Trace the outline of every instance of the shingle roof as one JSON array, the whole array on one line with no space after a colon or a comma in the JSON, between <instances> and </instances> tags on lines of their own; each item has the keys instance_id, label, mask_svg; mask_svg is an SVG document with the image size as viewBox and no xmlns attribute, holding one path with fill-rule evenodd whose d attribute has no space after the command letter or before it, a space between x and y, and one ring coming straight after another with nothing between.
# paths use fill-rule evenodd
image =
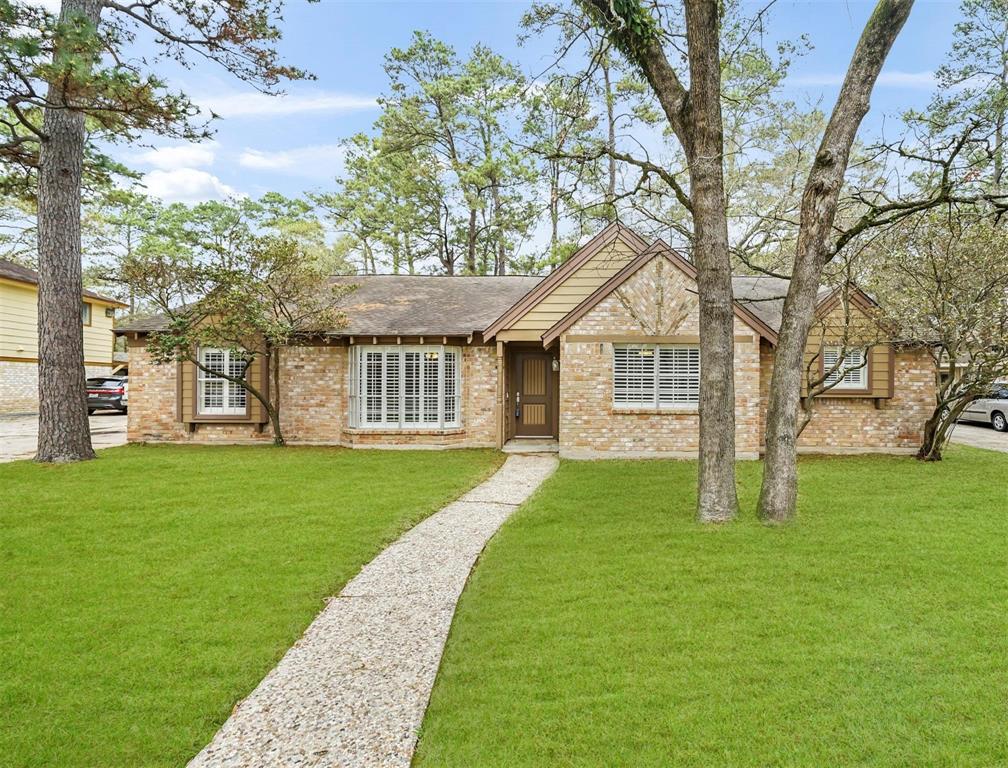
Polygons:
<instances>
[{"instance_id":1,"label":"shingle roof","mask_svg":"<svg viewBox=\"0 0 1008 768\"><path fill-rule=\"evenodd\" d=\"M776 332L781 329L784 301L788 290L789 280L767 276L751 276L735 275L732 279L734 299ZM821 286L817 295L817 303L825 299L830 293L832 289L826 286Z\"/></svg>"},{"instance_id":2,"label":"shingle roof","mask_svg":"<svg viewBox=\"0 0 1008 768\"><path fill-rule=\"evenodd\" d=\"M37 285L38 283L38 273L35 271L5 259L0 259L0 278ZM123 305L117 300L86 289L82 291L82 295L86 297L118 305Z\"/></svg>"},{"instance_id":3,"label":"shingle roof","mask_svg":"<svg viewBox=\"0 0 1008 768\"><path fill-rule=\"evenodd\" d=\"M340 302L340 308L347 314L348 326L333 333L340 336L361 335L466 335L483 330L539 283L543 278L532 276L461 276L457 277L437 276L374 275L337 278L333 281L353 284L358 287Z\"/></svg>"},{"instance_id":4,"label":"shingle roof","mask_svg":"<svg viewBox=\"0 0 1008 768\"><path fill-rule=\"evenodd\" d=\"M535 276L485 276L361 275L331 278L334 283L356 285L337 305L347 314L348 326L331 331L333 336L467 336L475 332L481 332L543 279ZM163 315L155 315L116 327L116 333L136 332L141 334L165 328L168 319Z\"/></svg>"}]
</instances>

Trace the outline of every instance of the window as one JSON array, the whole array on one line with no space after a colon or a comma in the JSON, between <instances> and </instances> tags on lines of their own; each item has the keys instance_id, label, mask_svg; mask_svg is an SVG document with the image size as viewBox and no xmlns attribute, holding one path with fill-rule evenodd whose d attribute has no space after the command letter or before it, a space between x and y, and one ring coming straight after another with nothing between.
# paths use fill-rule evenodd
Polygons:
<instances>
[{"instance_id":1,"label":"window","mask_svg":"<svg viewBox=\"0 0 1008 768\"><path fill-rule=\"evenodd\" d=\"M865 363L864 351L860 349L848 350L838 365L843 349L839 347L826 347L823 351L823 361L824 371L828 374L824 381L825 385L834 389L847 390L862 390L867 389L867 367ZM837 369L829 373L835 366Z\"/></svg>"},{"instance_id":2,"label":"window","mask_svg":"<svg viewBox=\"0 0 1008 768\"><path fill-rule=\"evenodd\" d=\"M432 429L457 427L461 425L460 402L461 381L460 350L452 347L395 345L391 346L356 346L352 351L351 396L351 418L355 426L366 428L399 429Z\"/></svg>"},{"instance_id":3,"label":"window","mask_svg":"<svg viewBox=\"0 0 1008 768\"><path fill-rule=\"evenodd\" d=\"M90 326L92 321L92 304L87 302L82 302L81 307L81 314L82 324L86 326Z\"/></svg>"},{"instance_id":4,"label":"window","mask_svg":"<svg viewBox=\"0 0 1008 768\"><path fill-rule=\"evenodd\" d=\"M653 408L692 407L699 403L700 369L700 357L699 348L694 346L666 345L614 345L614 402L615 406Z\"/></svg>"},{"instance_id":5,"label":"window","mask_svg":"<svg viewBox=\"0 0 1008 768\"><path fill-rule=\"evenodd\" d=\"M199 351L199 362L209 370L197 367L198 395L198 413L202 415L242 415L246 414L247 394L245 387L225 379L220 374L225 373L230 376L244 378L249 362L247 358L241 351L228 349L204 348Z\"/></svg>"}]
</instances>

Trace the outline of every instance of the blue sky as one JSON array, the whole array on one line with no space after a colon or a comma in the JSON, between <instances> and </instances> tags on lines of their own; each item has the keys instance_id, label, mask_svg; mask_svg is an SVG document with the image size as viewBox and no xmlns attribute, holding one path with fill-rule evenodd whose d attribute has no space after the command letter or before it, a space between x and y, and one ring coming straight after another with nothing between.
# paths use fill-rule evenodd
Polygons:
<instances>
[{"instance_id":1,"label":"blue sky","mask_svg":"<svg viewBox=\"0 0 1008 768\"><path fill-rule=\"evenodd\" d=\"M154 148L117 147L113 153L144 174L149 191L167 200L196 201L235 193L256 196L272 189L294 196L308 190L331 188L342 159L338 141L356 132L369 129L378 112L374 100L386 89L382 58L392 46L406 46L414 29L426 29L464 52L479 41L518 63L527 74L536 74L549 62L553 41L543 37L519 46L516 39L525 2L347 2L324 0L314 4L292 0L286 10L281 48L287 60L315 73L317 81L292 85L287 97L277 99L257 94L223 72L205 64L192 71L164 71L171 83L224 116L216 124L216 140L196 146L159 141ZM787 95L799 101L818 100L829 110L857 39L872 8L873 2L798 2L782 0L772 10L768 32L779 40L807 34L815 49L793 64ZM950 44L952 27L959 16L957 3L918 1L886 65L861 135L866 139L879 134L890 118L930 100L932 71L940 65Z\"/></svg>"}]
</instances>

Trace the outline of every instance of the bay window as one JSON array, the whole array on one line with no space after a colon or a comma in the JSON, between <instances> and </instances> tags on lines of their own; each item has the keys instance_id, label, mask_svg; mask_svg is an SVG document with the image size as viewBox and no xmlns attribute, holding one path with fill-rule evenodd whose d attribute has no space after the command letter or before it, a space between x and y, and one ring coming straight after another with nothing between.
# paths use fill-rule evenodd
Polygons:
<instances>
[{"instance_id":1,"label":"bay window","mask_svg":"<svg viewBox=\"0 0 1008 768\"><path fill-rule=\"evenodd\" d=\"M199 353L199 361L207 370L197 365L197 410L200 415L245 415L247 407L247 393L244 386L224 378L221 374L225 374L239 378L244 378L249 362L247 357L239 350L215 348L200 348Z\"/></svg>"},{"instance_id":2,"label":"bay window","mask_svg":"<svg viewBox=\"0 0 1008 768\"><path fill-rule=\"evenodd\" d=\"M823 369L826 374L825 381L826 386L836 389L862 390L867 389L867 369L864 352L860 349L856 349L844 351L841 347L825 347L823 351Z\"/></svg>"},{"instance_id":3,"label":"bay window","mask_svg":"<svg viewBox=\"0 0 1008 768\"><path fill-rule=\"evenodd\" d=\"M698 346L676 345L617 344L613 346L613 403L618 407L660 408L695 407L699 401L700 373L700 355Z\"/></svg>"},{"instance_id":4,"label":"bay window","mask_svg":"<svg viewBox=\"0 0 1008 768\"><path fill-rule=\"evenodd\" d=\"M354 346L351 351L351 386L350 401L351 423L359 428L393 429L431 429L454 428L461 426L461 351L458 347L401 345Z\"/></svg>"}]
</instances>

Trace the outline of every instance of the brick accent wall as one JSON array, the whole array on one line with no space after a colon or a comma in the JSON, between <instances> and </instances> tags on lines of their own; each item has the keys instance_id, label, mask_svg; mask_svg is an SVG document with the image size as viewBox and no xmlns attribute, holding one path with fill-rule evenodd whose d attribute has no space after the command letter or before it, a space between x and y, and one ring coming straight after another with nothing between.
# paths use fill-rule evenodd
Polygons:
<instances>
[{"instance_id":1,"label":"brick accent wall","mask_svg":"<svg viewBox=\"0 0 1008 768\"><path fill-rule=\"evenodd\" d=\"M608 455L693 457L698 452L699 418L696 409L621 409L613 406L613 343L608 341L580 341L573 337L615 335L698 336L698 304L692 280L662 258L653 259L580 319L561 338L560 365L560 454L577 458ZM736 448L739 458L756 458L759 445L759 388L760 378L758 334L737 317L734 330L737 340L735 346Z\"/></svg>"},{"instance_id":2,"label":"brick accent wall","mask_svg":"<svg viewBox=\"0 0 1008 768\"><path fill-rule=\"evenodd\" d=\"M0 413L10 414L17 413L33 413L38 411L38 365L34 361L26 362L0 361Z\"/></svg>"},{"instance_id":3,"label":"brick accent wall","mask_svg":"<svg viewBox=\"0 0 1008 768\"><path fill-rule=\"evenodd\" d=\"M38 364L33 360L24 362L8 361L0 361L0 414L33 413L38 412ZM112 366L85 366L85 374L88 378L111 374Z\"/></svg>"},{"instance_id":4,"label":"brick accent wall","mask_svg":"<svg viewBox=\"0 0 1008 768\"><path fill-rule=\"evenodd\" d=\"M822 397L815 400L813 418L798 439L798 451L811 453L910 452L918 448L922 439L923 425L933 407L935 392L933 364L925 350L898 350L895 355L894 384L894 398L880 401L880 407L873 398ZM764 342L761 357L761 383L760 436L764 435L769 386L773 368L773 349Z\"/></svg>"},{"instance_id":5,"label":"brick accent wall","mask_svg":"<svg viewBox=\"0 0 1008 768\"><path fill-rule=\"evenodd\" d=\"M462 428L442 431L389 432L350 428L349 413L348 369L350 348L341 345L292 347L280 351L281 421L285 437L289 442L342 444L352 446L495 446L497 430L495 403L497 375L496 350L490 346L464 347L462 357ZM199 423L192 432L178 421L176 404L177 364L157 365L152 362L144 340L129 341L130 369L130 405L126 432L130 441L217 442L270 441L273 432L267 423L261 431L255 424Z\"/></svg>"}]
</instances>

